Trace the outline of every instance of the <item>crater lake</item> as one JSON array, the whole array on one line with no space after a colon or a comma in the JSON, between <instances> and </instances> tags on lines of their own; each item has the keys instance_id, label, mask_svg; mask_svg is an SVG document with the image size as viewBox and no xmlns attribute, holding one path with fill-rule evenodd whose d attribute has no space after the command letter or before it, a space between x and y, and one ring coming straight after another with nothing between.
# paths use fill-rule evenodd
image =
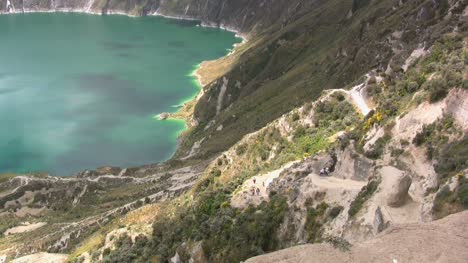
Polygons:
<instances>
[{"instance_id":1,"label":"crater lake","mask_svg":"<svg viewBox=\"0 0 468 263\"><path fill-rule=\"evenodd\" d=\"M195 96L199 89L191 73L202 61L215 59L227 54L234 44L241 41L234 34L223 30L199 27L196 22L182 21L157 17L146 17L134 18L116 15L102 16L66 13L0 15L0 173L46 172L55 175L70 175L82 170L106 166L128 167L155 163L166 160L172 156L177 146L177 136L185 127L185 122L174 120L160 121L154 116L162 112L175 112L180 104Z\"/></svg>"}]
</instances>

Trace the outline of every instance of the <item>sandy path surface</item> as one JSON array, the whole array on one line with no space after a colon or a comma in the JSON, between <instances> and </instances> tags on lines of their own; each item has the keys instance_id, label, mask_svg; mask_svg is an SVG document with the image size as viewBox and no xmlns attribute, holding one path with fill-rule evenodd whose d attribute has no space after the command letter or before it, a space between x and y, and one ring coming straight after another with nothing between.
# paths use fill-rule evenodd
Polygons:
<instances>
[{"instance_id":1,"label":"sandy path surface","mask_svg":"<svg viewBox=\"0 0 468 263\"><path fill-rule=\"evenodd\" d=\"M362 115L366 116L371 110L370 106L367 103L362 94L363 90L365 86L365 82L361 84L354 87L350 90L349 91L344 89L336 89L330 90L329 96L336 92L341 92L346 94L348 98L348 101L356 107Z\"/></svg>"},{"instance_id":2,"label":"sandy path surface","mask_svg":"<svg viewBox=\"0 0 468 263\"><path fill-rule=\"evenodd\" d=\"M328 93L322 100L327 98L336 92L341 92L346 94L347 100L357 108L362 115L366 116L372 109L371 107L366 100L364 94L363 96L364 91L367 86L369 79L371 78L369 74L366 74L366 79L364 82L353 87L349 90L341 89L334 89L328 90ZM382 80L381 76L376 78L378 82Z\"/></svg>"},{"instance_id":3,"label":"sandy path surface","mask_svg":"<svg viewBox=\"0 0 468 263\"><path fill-rule=\"evenodd\" d=\"M371 110L369 106L367 104L362 94L365 84L361 84L352 88L347 94L350 95L354 103L359 109L364 116L366 116Z\"/></svg>"},{"instance_id":4,"label":"sandy path surface","mask_svg":"<svg viewBox=\"0 0 468 263\"><path fill-rule=\"evenodd\" d=\"M311 174L311 178L314 184L319 187L329 189L337 188L345 190L355 190L360 191L362 187L366 185L368 183L366 182L358 181L350 179L343 179L335 177L329 176L320 176L316 174Z\"/></svg>"}]
</instances>

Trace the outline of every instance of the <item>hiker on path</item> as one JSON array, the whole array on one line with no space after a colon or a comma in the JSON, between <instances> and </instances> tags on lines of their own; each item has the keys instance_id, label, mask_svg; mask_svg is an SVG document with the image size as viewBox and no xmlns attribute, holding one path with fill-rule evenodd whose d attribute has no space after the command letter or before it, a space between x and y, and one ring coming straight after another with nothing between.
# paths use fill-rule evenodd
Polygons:
<instances>
[{"instance_id":1,"label":"hiker on path","mask_svg":"<svg viewBox=\"0 0 468 263\"><path fill-rule=\"evenodd\" d=\"M325 174L325 170L323 167L320 171L320 176L326 175Z\"/></svg>"}]
</instances>

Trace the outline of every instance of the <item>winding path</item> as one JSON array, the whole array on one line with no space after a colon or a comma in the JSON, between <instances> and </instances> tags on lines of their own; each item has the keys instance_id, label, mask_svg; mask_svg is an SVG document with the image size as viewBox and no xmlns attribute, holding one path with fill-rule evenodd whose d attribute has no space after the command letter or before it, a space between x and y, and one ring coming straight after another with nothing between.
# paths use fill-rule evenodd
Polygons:
<instances>
[{"instance_id":1,"label":"winding path","mask_svg":"<svg viewBox=\"0 0 468 263\"><path fill-rule=\"evenodd\" d=\"M372 109L367 103L365 99L363 94L364 90L365 89L370 78L369 74L366 75L366 80L362 83L353 87L351 90L339 89L335 89L329 90L329 93L323 98L329 98L327 97L337 92L341 92L346 94L349 101L359 109L359 110L365 117Z\"/></svg>"}]
</instances>

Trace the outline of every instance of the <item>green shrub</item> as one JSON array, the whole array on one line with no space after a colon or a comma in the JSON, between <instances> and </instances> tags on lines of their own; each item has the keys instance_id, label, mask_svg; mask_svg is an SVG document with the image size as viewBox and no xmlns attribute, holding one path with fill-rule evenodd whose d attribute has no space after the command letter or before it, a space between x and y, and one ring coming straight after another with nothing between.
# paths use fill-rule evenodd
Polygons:
<instances>
[{"instance_id":1,"label":"green shrub","mask_svg":"<svg viewBox=\"0 0 468 263\"><path fill-rule=\"evenodd\" d=\"M174 255L176 250L183 242L191 240L203 240L202 246L205 254L210 262L238 262L259 254L277 249L278 241L275 234L281 223L288 208L286 198L279 195L272 196L270 202L264 202L256 208L251 207L243 211L233 208L229 204L229 192L236 188L225 185L213 192L206 190L198 194L194 204L190 206L184 206L179 208L174 216L162 218L153 224L152 255L156 255L164 262Z\"/></svg>"},{"instance_id":2,"label":"green shrub","mask_svg":"<svg viewBox=\"0 0 468 263\"><path fill-rule=\"evenodd\" d=\"M444 144L441 148L436 157L437 163L434 168L439 175L440 179L444 179L449 177L468 168L468 136L464 136L464 138L458 141L455 141L448 144Z\"/></svg>"},{"instance_id":3,"label":"green shrub","mask_svg":"<svg viewBox=\"0 0 468 263\"><path fill-rule=\"evenodd\" d=\"M351 202L349 211L348 212L349 216L351 217L355 215L360 211L364 204L374 193L377 189L382 179L378 178L374 178L369 181L367 185L363 187L356 198L356 199Z\"/></svg>"},{"instance_id":4,"label":"green shrub","mask_svg":"<svg viewBox=\"0 0 468 263\"><path fill-rule=\"evenodd\" d=\"M4 173L6 174L0 174L0 184L8 181L16 176L16 175L8 173Z\"/></svg>"},{"instance_id":5,"label":"green shrub","mask_svg":"<svg viewBox=\"0 0 468 263\"><path fill-rule=\"evenodd\" d=\"M134 262L145 262L144 259L149 257L148 249L149 245L149 241L147 237L143 235L140 235L135 238L135 242L132 241L131 237L124 235L115 242L116 249L112 251L108 248L103 251L103 262L107 263Z\"/></svg>"},{"instance_id":6,"label":"green shrub","mask_svg":"<svg viewBox=\"0 0 468 263\"><path fill-rule=\"evenodd\" d=\"M247 151L248 145L244 143L239 145L236 148L236 153L238 156L242 156L244 153L245 155L246 149Z\"/></svg>"},{"instance_id":7,"label":"green shrub","mask_svg":"<svg viewBox=\"0 0 468 263\"><path fill-rule=\"evenodd\" d=\"M350 249L352 245L345 239L341 237L328 237L327 239L326 237L326 242L330 243L335 248L340 250L344 252L350 251Z\"/></svg>"},{"instance_id":8,"label":"green shrub","mask_svg":"<svg viewBox=\"0 0 468 263\"><path fill-rule=\"evenodd\" d=\"M307 135L307 131L305 127L301 125L297 127L294 133L293 138L295 138L295 139L303 137Z\"/></svg>"},{"instance_id":9,"label":"green shrub","mask_svg":"<svg viewBox=\"0 0 468 263\"><path fill-rule=\"evenodd\" d=\"M329 217L332 219L334 219L343 211L344 207L342 206L336 206L332 208L329 213Z\"/></svg>"},{"instance_id":10,"label":"green shrub","mask_svg":"<svg viewBox=\"0 0 468 263\"><path fill-rule=\"evenodd\" d=\"M434 103L439 101L445 98L448 93L447 88L447 82L444 80L440 78L436 78L432 80L427 82L426 81L425 89L429 91L429 102Z\"/></svg>"},{"instance_id":11,"label":"green shrub","mask_svg":"<svg viewBox=\"0 0 468 263\"><path fill-rule=\"evenodd\" d=\"M311 243L317 242L321 240L321 236L322 232L321 228L323 224L323 218L328 207L328 204L327 204L323 202L322 203L316 206L316 208L308 208L307 211L306 221L305 225L305 229L307 236L307 241Z\"/></svg>"},{"instance_id":12,"label":"green shrub","mask_svg":"<svg viewBox=\"0 0 468 263\"><path fill-rule=\"evenodd\" d=\"M435 126L436 125L430 124L432 125L423 126L423 128L421 132L417 133L413 139L413 144L417 146L420 146L424 144L432 134L434 130Z\"/></svg>"},{"instance_id":13,"label":"green shrub","mask_svg":"<svg viewBox=\"0 0 468 263\"><path fill-rule=\"evenodd\" d=\"M213 177L217 177L221 176L221 172L218 168L214 168L211 170L211 174Z\"/></svg>"},{"instance_id":14,"label":"green shrub","mask_svg":"<svg viewBox=\"0 0 468 263\"><path fill-rule=\"evenodd\" d=\"M299 120L300 118L300 116L298 112L294 112L292 115L292 121L295 122Z\"/></svg>"},{"instance_id":15,"label":"green shrub","mask_svg":"<svg viewBox=\"0 0 468 263\"><path fill-rule=\"evenodd\" d=\"M437 44L434 44L431 50L429 55L427 56L426 57L423 62L423 67L428 64L440 62L442 59L444 54L442 45L439 43L435 43Z\"/></svg>"},{"instance_id":16,"label":"green shrub","mask_svg":"<svg viewBox=\"0 0 468 263\"><path fill-rule=\"evenodd\" d=\"M370 0L353 0L352 5L352 12L355 12L359 9L364 7L369 4Z\"/></svg>"},{"instance_id":17,"label":"green shrub","mask_svg":"<svg viewBox=\"0 0 468 263\"><path fill-rule=\"evenodd\" d=\"M419 84L416 82L413 81L409 82L406 86L407 91L411 93L412 93L416 92L419 88Z\"/></svg>"},{"instance_id":18,"label":"green shrub","mask_svg":"<svg viewBox=\"0 0 468 263\"><path fill-rule=\"evenodd\" d=\"M457 197L460 203L463 205L464 209L468 209L468 183L466 179L464 178L463 177L463 182L461 182L457 190Z\"/></svg>"},{"instance_id":19,"label":"green shrub","mask_svg":"<svg viewBox=\"0 0 468 263\"><path fill-rule=\"evenodd\" d=\"M457 199L459 198L456 193L451 191L449 186L445 185L436 195L434 199L434 204L432 210L436 219L442 218L450 214L458 212L462 210L463 208Z\"/></svg>"},{"instance_id":20,"label":"green shrub","mask_svg":"<svg viewBox=\"0 0 468 263\"><path fill-rule=\"evenodd\" d=\"M384 136L378 139L375 143L372 149L372 150L369 151L365 153L366 157L373 159L377 159L381 157L384 152L385 148L385 147L390 140L392 138L388 135L384 135Z\"/></svg>"}]
</instances>

